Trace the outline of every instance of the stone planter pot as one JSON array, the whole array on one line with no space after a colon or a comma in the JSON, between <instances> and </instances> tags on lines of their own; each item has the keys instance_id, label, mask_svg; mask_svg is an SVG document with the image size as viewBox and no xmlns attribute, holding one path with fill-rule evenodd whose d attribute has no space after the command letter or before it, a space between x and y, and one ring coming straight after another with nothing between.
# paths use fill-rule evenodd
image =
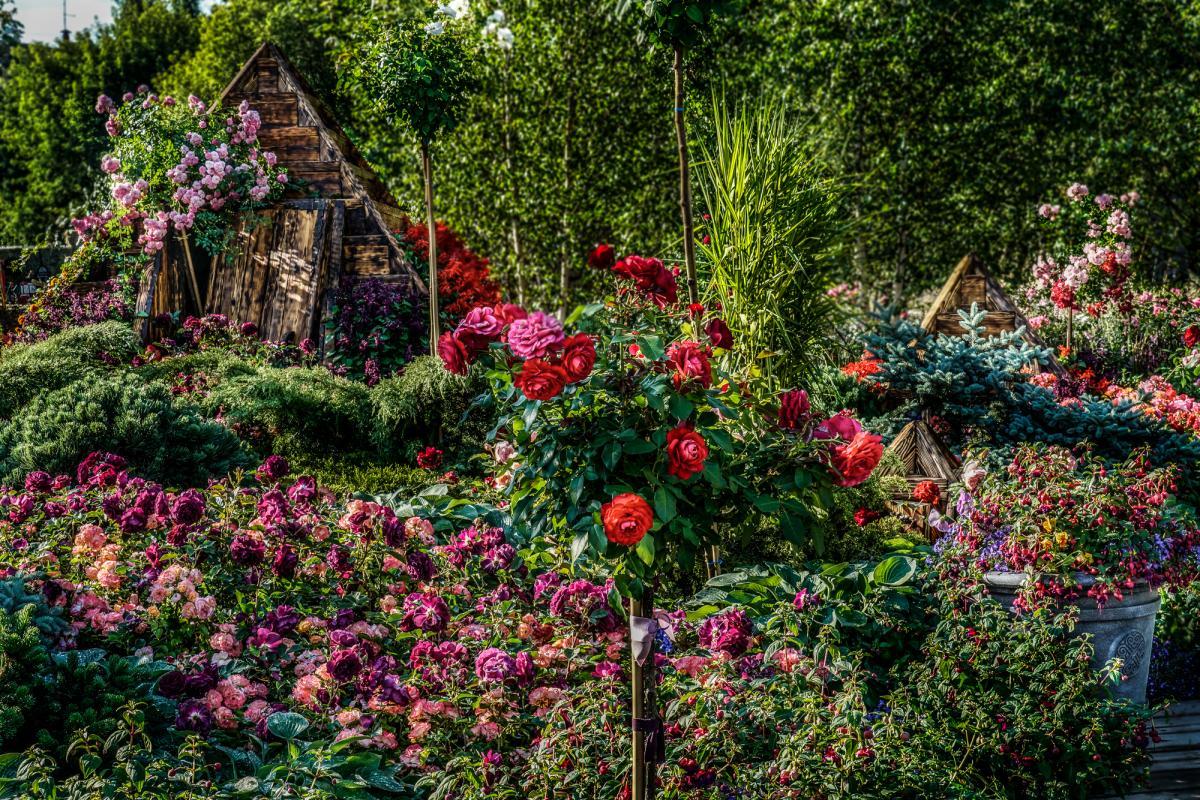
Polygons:
<instances>
[{"instance_id":1,"label":"stone planter pot","mask_svg":"<svg viewBox=\"0 0 1200 800\"><path fill-rule=\"evenodd\" d=\"M1141 704L1145 703L1155 623L1160 603L1158 591L1141 584L1119 601L1111 600L1099 609L1093 599L1084 596L1074 603L1079 609L1079 621L1075 629L1077 634L1091 634L1094 648L1092 667L1098 671L1113 658L1122 658L1122 681L1112 689L1116 696ZM1027 579L1025 573L987 572L983 579L993 597L1011 611L1018 592ZM1090 576L1079 576L1079 583L1086 587L1092 582Z\"/></svg>"}]
</instances>

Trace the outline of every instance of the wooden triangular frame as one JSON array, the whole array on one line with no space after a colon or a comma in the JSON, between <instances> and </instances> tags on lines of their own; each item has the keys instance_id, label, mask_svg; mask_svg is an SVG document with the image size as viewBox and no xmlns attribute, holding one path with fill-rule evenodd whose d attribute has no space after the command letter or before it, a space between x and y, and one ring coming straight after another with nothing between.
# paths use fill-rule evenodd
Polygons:
<instances>
[{"instance_id":1,"label":"wooden triangular frame","mask_svg":"<svg viewBox=\"0 0 1200 800\"><path fill-rule=\"evenodd\" d=\"M347 194L362 203L365 211L372 218L387 241L391 256L404 269L403 277L422 294L429 294L425 283L408 262L408 256L392 233L392 226L398 222L402 213L395 200L373 169L346 135L329 110L279 48L271 42L264 42L246 62L221 93L220 102L229 105L231 97L248 92L248 85L265 71L258 68L273 61L280 78L296 96L305 117L314 121L323 134L322 143L333 151L331 161L340 162L342 182L347 188Z\"/></svg>"},{"instance_id":2,"label":"wooden triangular frame","mask_svg":"<svg viewBox=\"0 0 1200 800\"><path fill-rule=\"evenodd\" d=\"M977 256L971 252L960 260L945 282L921 323L922 328L930 334L945 333L953 335L963 331L957 314L961 310L969 310L973 302L985 311L984 330L989 335L1023 329L1023 338L1035 347L1048 349L1046 344L1030 325L1028 320ZM1051 351L1048 369L1056 374L1063 371Z\"/></svg>"},{"instance_id":3,"label":"wooden triangular frame","mask_svg":"<svg viewBox=\"0 0 1200 800\"><path fill-rule=\"evenodd\" d=\"M900 431L886 449L898 456L903 468L904 476L913 484L926 480L932 480L944 488L959 479L961 462L946 446L927 421L919 419L909 423Z\"/></svg>"}]
</instances>

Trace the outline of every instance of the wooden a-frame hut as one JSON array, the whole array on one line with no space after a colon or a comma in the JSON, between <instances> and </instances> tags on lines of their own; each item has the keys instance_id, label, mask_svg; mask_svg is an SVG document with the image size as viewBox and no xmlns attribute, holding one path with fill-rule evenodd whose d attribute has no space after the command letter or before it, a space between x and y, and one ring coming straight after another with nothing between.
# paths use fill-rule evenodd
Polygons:
<instances>
[{"instance_id":1,"label":"wooden a-frame hut","mask_svg":"<svg viewBox=\"0 0 1200 800\"><path fill-rule=\"evenodd\" d=\"M149 319L163 312L221 313L236 321L256 323L263 338L281 341L322 340L321 327L334 288L343 277L367 277L404 284L424 295L428 292L391 231L401 227L404 217L393 197L278 47L266 42L255 52L221 94L222 105L235 108L245 99L262 117L259 139L262 147L275 153L290 179L286 198L254 214L257 219L240 226L230 253L212 257L194 244L175 237L149 267L141 288L137 309Z\"/></svg>"},{"instance_id":2,"label":"wooden a-frame hut","mask_svg":"<svg viewBox=\"0 0 1200 800\"><path fill-rule=\"evenodd\" d=\"M887 447L888 451L896 454L901 465L900 471L894 473L906 479L906 487L903 494L897 493L887 505L891 510L929 538L933 538L934 532L927 523L931 505L916 501L912 496L912 490L922 482L931 481L939 488L940 500L935 506L939 512L946 512L948 487L959 479L961 472L961 461L946 446L933 428L923 419L918 419L905 426Z\"/></svg>"},{"instance_id":3,"label":"wooden a-frame hut","mask_svg":"<svg viewBox=\"0 0 1200 800\"><path fill-rule=\"evenodd\" d=\"M974 303L985 312L983 323L984 334L990 336L1023 328L1023 338L1035 347L1045 348L1046 344L1037 334L1016 305L1011 300L980 259L973 252L961 259L944 284L922 321L922 329L931 334L963 335L965 331L958 314L961 309L969 311ZM1063 370L1051 352L1050 362L1044 369L1060 374Z\"/></svg>"}]
</instances>

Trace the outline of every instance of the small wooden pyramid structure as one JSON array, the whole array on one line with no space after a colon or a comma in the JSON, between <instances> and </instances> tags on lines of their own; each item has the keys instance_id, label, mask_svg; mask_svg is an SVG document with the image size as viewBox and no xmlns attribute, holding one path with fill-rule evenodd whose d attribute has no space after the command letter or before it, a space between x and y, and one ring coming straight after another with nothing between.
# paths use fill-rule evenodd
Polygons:
<instances>
[{"instance_id":1,"label":"small wooden pyramid structure","mask_svg":"<svg viewBox=\"0 0 1200 800\"><path fill-rule=\"evenodd\" d=\"M934 507L945 513L949 486L960 478L961 462L946 446L933 428L922 418L908 424L900 431L887 448L889 452L895 453L901 463L900 472L892 472L906 478L906 488L903 494L896 493L887 507L929 538L933 538L935 533L928 524L929 511ZM939 488L939 502L933 506L916 501L912 496L913 489L919 484L930 480Z\"/></svg>"},{"instance_id":2,"label":"small wooden pyramid structure","mask_svg":"<svg viewBox=\"0 0 1200 800\"><path fill-rule=\"evenodd\" d=\"M195 244L174 238L148 269L137 308L149 319L162 312L221 313L235 321L256 323L262 338L279 341L322 340L322 321L330 304L333 290L343 278L372 278L405 285L424 295L428 291L393 234L405 221L394 198L303 79L274 44L264 42L219 96L222 106L235 109L244 99L262 118L259 138L262 148L273 152L289 177L287 197L255 213L256 221L239 226L231 252L212 258Z\"/></svg>"},{"instance_id":3,"label":"small wooden pyramid structure","mask_svg":"<svg viewBox=\"0 0 1200 800\"><path fill-rule=\"evenodd\" d=\"M975 304L985 311L984 328L987 335L1013 331L1024 325L1026 339L1040 347L1045 346L1029 326L1026 319L975 254L968 254L957 264L922 321L922 326L927 332L960 335L964 333L958 314L958 310L968 310Z\"/></svg>"}]
</instances>

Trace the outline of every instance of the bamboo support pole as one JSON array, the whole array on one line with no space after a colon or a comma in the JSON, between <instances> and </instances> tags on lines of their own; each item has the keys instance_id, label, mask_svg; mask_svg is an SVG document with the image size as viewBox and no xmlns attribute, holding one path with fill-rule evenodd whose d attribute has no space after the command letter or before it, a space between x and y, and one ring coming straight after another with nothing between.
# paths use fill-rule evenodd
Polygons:
<instances>
[{"instance_id":1,"label":"bamboo support pole","mask_svg":"<svg viewBox=\"0 0 1200 800\"><path fill-rule=\"evenodd\" d=\"M689 163L684 104L685 100L684 83L683 46L676 43L674 51L674 115L679 161L679 177L680 209L683 228L685 266L689 303L694 304L699 303L699 297L695 258L691 192L689 174Z\"/></svg>"}]
</instances>

